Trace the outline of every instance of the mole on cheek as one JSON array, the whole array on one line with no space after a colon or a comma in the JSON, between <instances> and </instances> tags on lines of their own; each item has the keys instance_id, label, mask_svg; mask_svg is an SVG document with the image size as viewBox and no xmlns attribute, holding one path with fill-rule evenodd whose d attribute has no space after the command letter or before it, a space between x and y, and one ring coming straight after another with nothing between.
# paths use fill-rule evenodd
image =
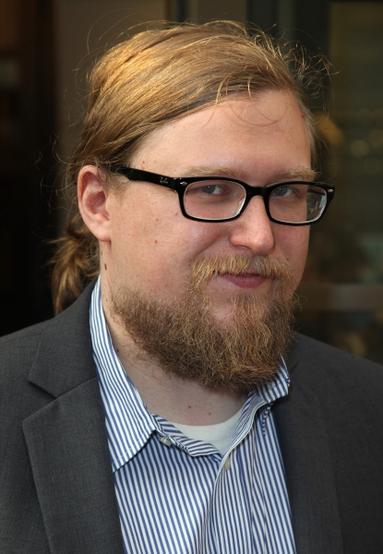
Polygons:
<instances>
[{"instance_id":1,"label":"mole on cheek","mask_svg":"<svg viewBox=\"0 0 383 554\"><path fill-rule=\"evenodd\" d=\"M154 244L158 244L158 240L156 238L154 241Z\"/></svg>"},{"instance_id":2,"label":"mole on cheek","mask_svg":"<svg viewBox=\"0 0 383 554\"><path fill-rule=\"evenodd\" d=\"M104 263L104 268L106 272L107 270L107 265L108 264Z\"/></svg>"}]
</instances>

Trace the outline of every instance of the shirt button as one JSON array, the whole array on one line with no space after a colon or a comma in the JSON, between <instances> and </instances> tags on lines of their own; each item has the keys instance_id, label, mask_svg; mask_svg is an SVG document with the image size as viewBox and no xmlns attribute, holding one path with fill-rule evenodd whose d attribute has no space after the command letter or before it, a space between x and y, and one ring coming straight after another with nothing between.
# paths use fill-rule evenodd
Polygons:
<instances>
[{"instance_id":1,"label":"shirt button","mask_svg":"<svg viewBox=\"0 0 383 554\"><path fill-rule=\"evenodd\" d=\"M224 463L224 468L225 470L229 470L231 467L231 453L226 459Z\"/></svg>"},{"instance_id":2,"label":"shirt button","mask_svg":"<svg viewBox=\"0 0 383 554\"><path fill-rule=\"evenodd\" d=\"M160 440L161 443L168 447L172 446L172 442L170 438L167 436L160 436L159 440Z\"/></svg>"}]
</instances>

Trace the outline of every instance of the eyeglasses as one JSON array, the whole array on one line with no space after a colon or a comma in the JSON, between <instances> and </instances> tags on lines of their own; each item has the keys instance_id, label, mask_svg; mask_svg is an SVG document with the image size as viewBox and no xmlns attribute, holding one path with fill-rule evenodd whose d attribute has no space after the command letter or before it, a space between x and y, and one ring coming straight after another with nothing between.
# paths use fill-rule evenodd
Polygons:
<instances>
[{"instance_id":1,"label":"eyeglasses","mask_svg":"<svg viewBox=\"0 0 383 554\"><path fill-rule=\"evenodd\" d=\"M335 187L321 182L310 182L302 180L294 180L276 183L260 187L253 187L239 180L225 177L208 176L204 177L185 177L173 178L142 170L135 169L124 165L110 167L112 172L122 174L130 180L147 182L167 187L178 193L181 211L184 216L192 220L208 222L219 222L228 221L238 218L243 212L250 201L255 195L263 198L266 211L270 220L276 223L295 226L312 224L320 220L326 211L335 193Z\"/></svg>"}]
</instances>

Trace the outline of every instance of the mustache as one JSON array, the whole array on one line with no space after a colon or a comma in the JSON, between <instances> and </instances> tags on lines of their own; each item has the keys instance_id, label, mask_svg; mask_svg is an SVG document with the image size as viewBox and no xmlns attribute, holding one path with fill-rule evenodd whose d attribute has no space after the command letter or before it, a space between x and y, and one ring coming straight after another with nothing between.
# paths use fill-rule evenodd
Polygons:
<instances>
[{"instance_id":1,"label":"mustache","mask_svg":"<svg viewBox=\"0 0 383 554\"><path fill-rule=\"evenodd\" d=\"M198 288L216 275L225 274L242 275L251 273L266 278L288 282L292 281L292 274L286 262L276 258L258 256L250 258L245 256L230 256L228 257L221 257L203 258L195 262L192 269L192 282L194 287Z\"/></svg>"}]
</instances>

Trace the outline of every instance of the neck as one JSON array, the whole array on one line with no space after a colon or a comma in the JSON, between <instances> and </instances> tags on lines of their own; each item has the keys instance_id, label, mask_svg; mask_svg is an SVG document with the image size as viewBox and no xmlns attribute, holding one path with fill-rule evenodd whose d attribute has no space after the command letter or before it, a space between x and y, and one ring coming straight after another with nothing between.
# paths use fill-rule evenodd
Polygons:
<instances>
[{"instance_id":1,"label":"neck","mask_svg":"<svg viewBox=\"0 0 383 554\"><path fill-rule=\"evenodd\" d=\"M104 311L115 349L126 372L138 391L148 410L173 422L188 425L206 425L218 423L228 419L239 410L245 399L244 395L238 393L208 389L196 382L181 378L166 371L153 359L140 349L129 334L117 320L112 315L108 309L108 303L104 303Z\"/></svg>"}]
</instances>

